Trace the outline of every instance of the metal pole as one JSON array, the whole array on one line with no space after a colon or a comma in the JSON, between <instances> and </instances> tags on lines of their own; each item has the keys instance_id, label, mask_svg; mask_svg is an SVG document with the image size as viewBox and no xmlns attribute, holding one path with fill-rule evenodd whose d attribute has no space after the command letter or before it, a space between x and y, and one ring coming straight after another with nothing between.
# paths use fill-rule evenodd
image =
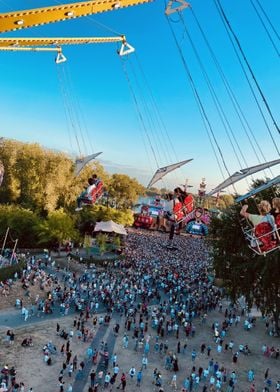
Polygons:
<instances>
[{"instance_id":1,"label":"metal pole","mask_svg":"<svg viewBox=\"0 0 280 392\"><path fill-rule=\"evenodd\" d=\"M13 257L14 254L17 246L18 240L17 238L15 241L15 242L13 250L11 256L10 260L10 264L11 264Z\"/></svg>"},{"instance_id":2,"label":"metal pole","mask_svg":"<svg viewBox=\"0 0 280 392\"><path fill-rule=\"evenodd\" d=\"M8 227L6 231L5 237L4 240L1 251L1 256L3 253L4 248L5 250L5 246L6 244L7 238L9 231L10 228Z\"/></svg>"}]
</instances>

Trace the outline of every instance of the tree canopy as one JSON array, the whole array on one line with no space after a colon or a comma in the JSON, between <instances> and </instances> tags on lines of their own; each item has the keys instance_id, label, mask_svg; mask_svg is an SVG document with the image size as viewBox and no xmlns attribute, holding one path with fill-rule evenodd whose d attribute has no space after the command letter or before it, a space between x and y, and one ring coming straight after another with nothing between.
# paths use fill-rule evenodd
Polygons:
<instances>
[{"instance_id":1,"label":"tree canopy","mask_svg":"<svg viewBox=\"0 0 280 392\"><path fill-rule=\"evenodd\" d=\"M264 315L273 315L276 333L280 333L279 325L280 309L280 287L279 283L280 267L280 262L279 249L264 256L259 256L249 249L241 228L240 219L240 205L232 205L226 209L220 218L213 218L211 223L210 232L213 238L211 242L213 251L214 265L216 277L221 278L231 297L235 302L241 295L245 296L249 309L255 304L261 310ZM270 201L280 191L276 187L263 194L258 194L258 199L265 199ZM256 203L250 198L250 207L251 211L256 210ZM253 187L258 186L262 180L253 183Z\"/></svg>"},{"instance_id":2,"label":"tree canopy","mask_svg":"<svg viewBox=\"0 0 280 392\"><path fill-rule=\"evenodd\" d=\"M95 173L100 178L101 178L105 188L115 200L118 208L127 208L132 203L136 201L139 195L144 193L144 187L135 179L123 174L115 174L111 176L105 171L103 167L98 161L94 161L86 166L82 171L79 176L74 176L74 162L70 157L63 153L49 150L43 148L37 144L25 143L17 141L5 139L0 146L0 158L5 168L5 174L3 182L0 188L0 203L10 204L14 203L31 210L36 211L40 214L46 214L60 208L64 208L64 210L73 210L76 202L76 198L87 184L87 179Z\"/></svg>"},{"instance_id":3,"label":"tree canopy","mask_svg":"<svg viewBox=\"0 0 280 392\"><path fill-rule=\"evenodd\" d=\"M145 194L145 188L134 178L132 178L124 174L113 174L110 181L109 185L108 190L110 197L116 200L116 208L128 208L132 206L132 204L136 202L139 196Z\"/></svg>"},{"instance_id":4,"label":"tree canopy","mask_svg":"<svg viewBox=\"0 0 280 392\"><path fill-rule=\"evenodd\" d=\"M12 238L19 240L19 247L33 248L43 244L62 243L66 240L82 240L78 237L87 232L91 232L95 223L102 220L113 220L118 223L130 226L133 222L133 216L128 207L137 200L138 196L143 194L145 189L137 180L122 174L109 175L98 161L94 161L83 169L78 178L74 174L74 161L65 154L43 148L37 144L24 143L5 139L0 145L0 159L3 163L5 170L4 180L0 189L0 236L4 237L7 227L11 228L7 246L13 246ZM100 204L88 207L78 214L74 212L77 197L86 185L88 180L93 174L97 175L102 181L107 192L117 208L110 208L105 201L106 206Z\"/></svg>"},{"instance_id":5,"label":"tree canopy","mask_svg":"<svg viewBox=\"0 0 280 392\"><path fill-rule=\"evenodd\" d=\"M14 245L14 240L17 239L19 240L20 247L25 248L34 247L38 241L38 234L37 229L40 219L35 213L30 210L23 209L22 207L13 205L11 206L0 206L0 237L4 238L6 231L9 226L10 232L7 240L6 247L11 249Z\"/></svg>"},{"instance_id":6,"label":"tree canopy","mask_svg":"<svg viewBox=\"0 0 280 392\"><path fill-rule=\"evenodd\" d=\"M64 241L71 240L77 240L79 237L79 233L75 228L73 219L61 209L54 211L49 213L48 218L41 222L37 228L38 232L39 240L42 244L46 244L52 241L56 241L59 245L59 250L61 245Z\"/></svg>"}]
</instances>

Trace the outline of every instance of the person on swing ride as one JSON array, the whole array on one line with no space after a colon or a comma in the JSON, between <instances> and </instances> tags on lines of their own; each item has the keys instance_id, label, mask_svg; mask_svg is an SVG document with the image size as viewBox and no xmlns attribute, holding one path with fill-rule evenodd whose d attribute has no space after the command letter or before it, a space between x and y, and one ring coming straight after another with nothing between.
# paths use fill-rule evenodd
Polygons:
<instances>
[{"instance_id":1,"label":"person on swing ride","mask_svg":"<svg viewBox=\"0 0 280 392\"><path fill-rule=\"evenodd\" d=\"M271 210L271 206L269 202L265 200L262 200L258 205L259 215L255 214L252 214L247 212L248 206L247 204L243 205L241 211L240 210L240 215L251 221L254 226L256 226L261 223L266 222L270 224L273 227L275 223L274 217L270 214Z\"/></svg>"},{"instance_id":2,"label":"person on swing ride","mask_svg":"<svg viewBox=\"0 0 280 392\"><path fill-rule=\"evenodd\" d=\"M94 182L94 184L97 188L97 186L100 182L100 180L95 173L94 175L93 173L92 178Z\"/></svg>"},{"instance_id":3,"label":"person on swing ride","mask_svg":"<svg viewBox=\"0 0 280 392\"><path fill-rule=\"evenodd\" d=\"M194 200L192 195L188 193L180 187L174 189L174 191L178 198L181 203L182 203L183 209L184 214L190 213L193 210L194 206Z\"/></svg>"},{"instance_id":4,"label":"person on swing ride","mask_svg":"<svg viewBox=\"0 0 280 392\"><path fill-rule=\"evenodd\" d=\"M186 193L180 188L178 187L174 189L173 206L173 212L175 220L176 221L177 221L183 218L184 215L183 210L184 193Z\"/></svg>"},{"instance_id":5,"label":"person on swing ride","mask_svg":"<svg viewBox=\"0 0 280 392\"><path fill-rule=\"evenodd\" d=\"M96 186L95 181L92 177L88 179L88 185L86 189L81 193L77 199L77 209L76 207L75 211L81 211L82 209L81 204L82 206L82 202L86 200L87 201L91 200L91 195L94 188L95 190Z\"/></svg>"},{"instance_id":6,"label":"person on swing ride","mask_svg":"<svg viewBox=\"0 0 280 392\"><path fill-rule=\"evenodd\" d=\"M251 221L254 226L255 235L261 242L261 250L265 251L273 247L273 242L274 238L273 233L275 226L275 221L274 216L270 214L271 210L271 206L269 202L263 199L258 205L259 215L255 214L251 214L247 212L248 206L249 205L245 204L240 211L240 215Z\"/></svg>"},{"instance_id":7,"label":"person on swing ride","mask_svg":"<svg viewBox=\"0 0 280 392\"><path fill-rule=\"evenodd\" d=\"M280 198L278 197L274 197L276 198L272 199L272 207L271 213L274 217L276 225L279 232L280 226Z\"/></svg>"}]
</instances>

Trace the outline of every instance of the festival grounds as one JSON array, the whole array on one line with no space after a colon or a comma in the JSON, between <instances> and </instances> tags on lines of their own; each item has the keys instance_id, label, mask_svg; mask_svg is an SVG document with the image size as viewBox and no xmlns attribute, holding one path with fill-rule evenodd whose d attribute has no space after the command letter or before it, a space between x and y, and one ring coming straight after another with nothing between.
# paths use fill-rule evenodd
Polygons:
<instances>
[{"instance_id":1,"label":"festival grounds","mask_svg":"<svg viewBox=\"0 0 280 392\"><path fill-rule=\"evenodd\" d=\"M210 376L191 388L196 391L229 391L229 378L234 370L237 376L233 391L250 392L253 384L256 391L276 391L276 384L280 377L280 360L263 354L262 346L279 348L279 339L269 335L266 329L265 321L257 310L253 309L251 315L257 320L249 331L244 329L244 322L248 317L246 310L242 316L242 301L236 310L236 314L241 316L240 322L227 328L226 335L222 343L222 352L218 352L214 337L213 324L221 325L225 319L225 311L230 309L229 298L223 297L216 308L208 312L205 323L201 317L193 317L192 324L195 329L194 336L187 337L184 329L180 324L178 338L174 332L157 338L157 330L152 327L152 311L159 306L155 301L148 305L147 329L144 333L144 345L138 345L136 352L133 325L129 331L125 328L126 317L123 312L113 312L109 323L99 325L100 315L106 315L102 304L96 314L92 313L85 325L92 335L85 342L77 336L77 328L73 327L74 320L79 318L80 312L75 313L71 307L68 315L63 315L58 311L51 315L36 312L24 321L21 310L14 307L15 299L23 297L23 306L30 308L38 293L42 297L46 296L47 289L40 290L38 281L30 289L30 298L26 297L19 280L11 289L8 295L1 299L0 327L1 335L1 349L0 354L1 368L14 366L17 372L16 381L24 383L24 391L44 392L69 391L86 392L90 391L90 379L89 374L93 370L113 373L112 355L116 354L119 371L115 384L105 389L115 391L119 385L121 374L125 372L127 381L125 391L159 391L159 387L155 385L153 374L155 367L161 374L163 392L176 390L181 391L185 379L191 375L194 365L196 374L199 368L208 368L210 359L219 364L219 368L226 368L226 380L222 383L221 388L210 384ZM75 370L70 378L66 369L63 374L63 384L59 385L59 375L66 358L59 350L66 341L56 332L57 324L68 333L72 329L74 334L70 341L70 349L78 358L78 365L82 361L86 364L80 377ZM175 354L178 362L176 387L170 383L175 372L172 367L168 371L165 366L167 354ZM56 346L58 353L51 355L52 363L49 367L44 361L43 346L50 341ZM137 387L136 376L142 365L145 341L149 341L150 350L147 354L148 362L147 368L143 369L141 384ZM233 353L237 352L240 344L249 346L250 355L239 353L237 363L232 362ZM104 367L101 342L108 343L109 359L108 368ZM155 253L160 251L165 252L163 245L165 238L163 234L155 234L153 240L159 242L158 248L154 249ZM87 358L87 350L89 346L97 349L99 353L96 365L91 358ZM149 240L149 232L133 231L128 235L141 236L141 245ZM156 340L168 345L166 352L158 353L155 349ZM76 270L79 277L84 267L71 261L68 265L70 270ZM22 339L32 336L33 347L21 347ZM7 329L14 330L15 340L11 345L6 338ZM211 348L210 356L200 352L202 343ZM247 375L249 368L255 372L254 382L248 382ZM180 244L185 242L187 248L195 239L180 239ZM132 379L129 375L129 370L134 366L137 373ZM231 341L235 342L233 350L226 349L226 345ZM268 377L271 381L271 387L265 381L265 373L268 368ZM99 391L104 389L104 377L99 386L94 390ZM124 334L128 335L128 347L124 348ZM116 323L121 325L117 335L113 330ZM150 249L143 247L141 251L142 256ZM92 319L98 316L98 322L94 327ZM192 361L192 353L195 349L197 357ZM200 245L195 243L192 249L197 250ZM102 268L102 274L106 278L106 269ZM181 345L180 354L177 349L179 340ZM116 275L120 272L117 267L113 269ZM136 315L136 325L139 318L139 311ZM194 252L186 262L198 253ZM140 266L137 276L142 275ZM129 246L135 246L134 240ZM135 303L136 308L139 298Z\"/></svg>"}]
</instances>

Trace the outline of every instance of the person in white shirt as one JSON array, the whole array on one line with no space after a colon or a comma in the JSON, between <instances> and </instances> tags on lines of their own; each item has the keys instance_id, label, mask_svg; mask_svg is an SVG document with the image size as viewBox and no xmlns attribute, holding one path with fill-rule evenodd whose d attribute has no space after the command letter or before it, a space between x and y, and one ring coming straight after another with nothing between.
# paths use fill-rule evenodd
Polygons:
<instances>
[{"instance_id":1,"label":"person in white shirt","mask_svg":"<svg viewBox=\"0 0 280 392\"><path fill-rule=\"evenodd\" d=\"M85 191L82 192L77 199L77 209L76 207L75 211L79 211L83 208L81 206L83 201L87 200L85 201L91 200L92 195L92 191L97 187L93 178L89 178L88 181L88 185Z\"/></svg>"}]
</instances>

